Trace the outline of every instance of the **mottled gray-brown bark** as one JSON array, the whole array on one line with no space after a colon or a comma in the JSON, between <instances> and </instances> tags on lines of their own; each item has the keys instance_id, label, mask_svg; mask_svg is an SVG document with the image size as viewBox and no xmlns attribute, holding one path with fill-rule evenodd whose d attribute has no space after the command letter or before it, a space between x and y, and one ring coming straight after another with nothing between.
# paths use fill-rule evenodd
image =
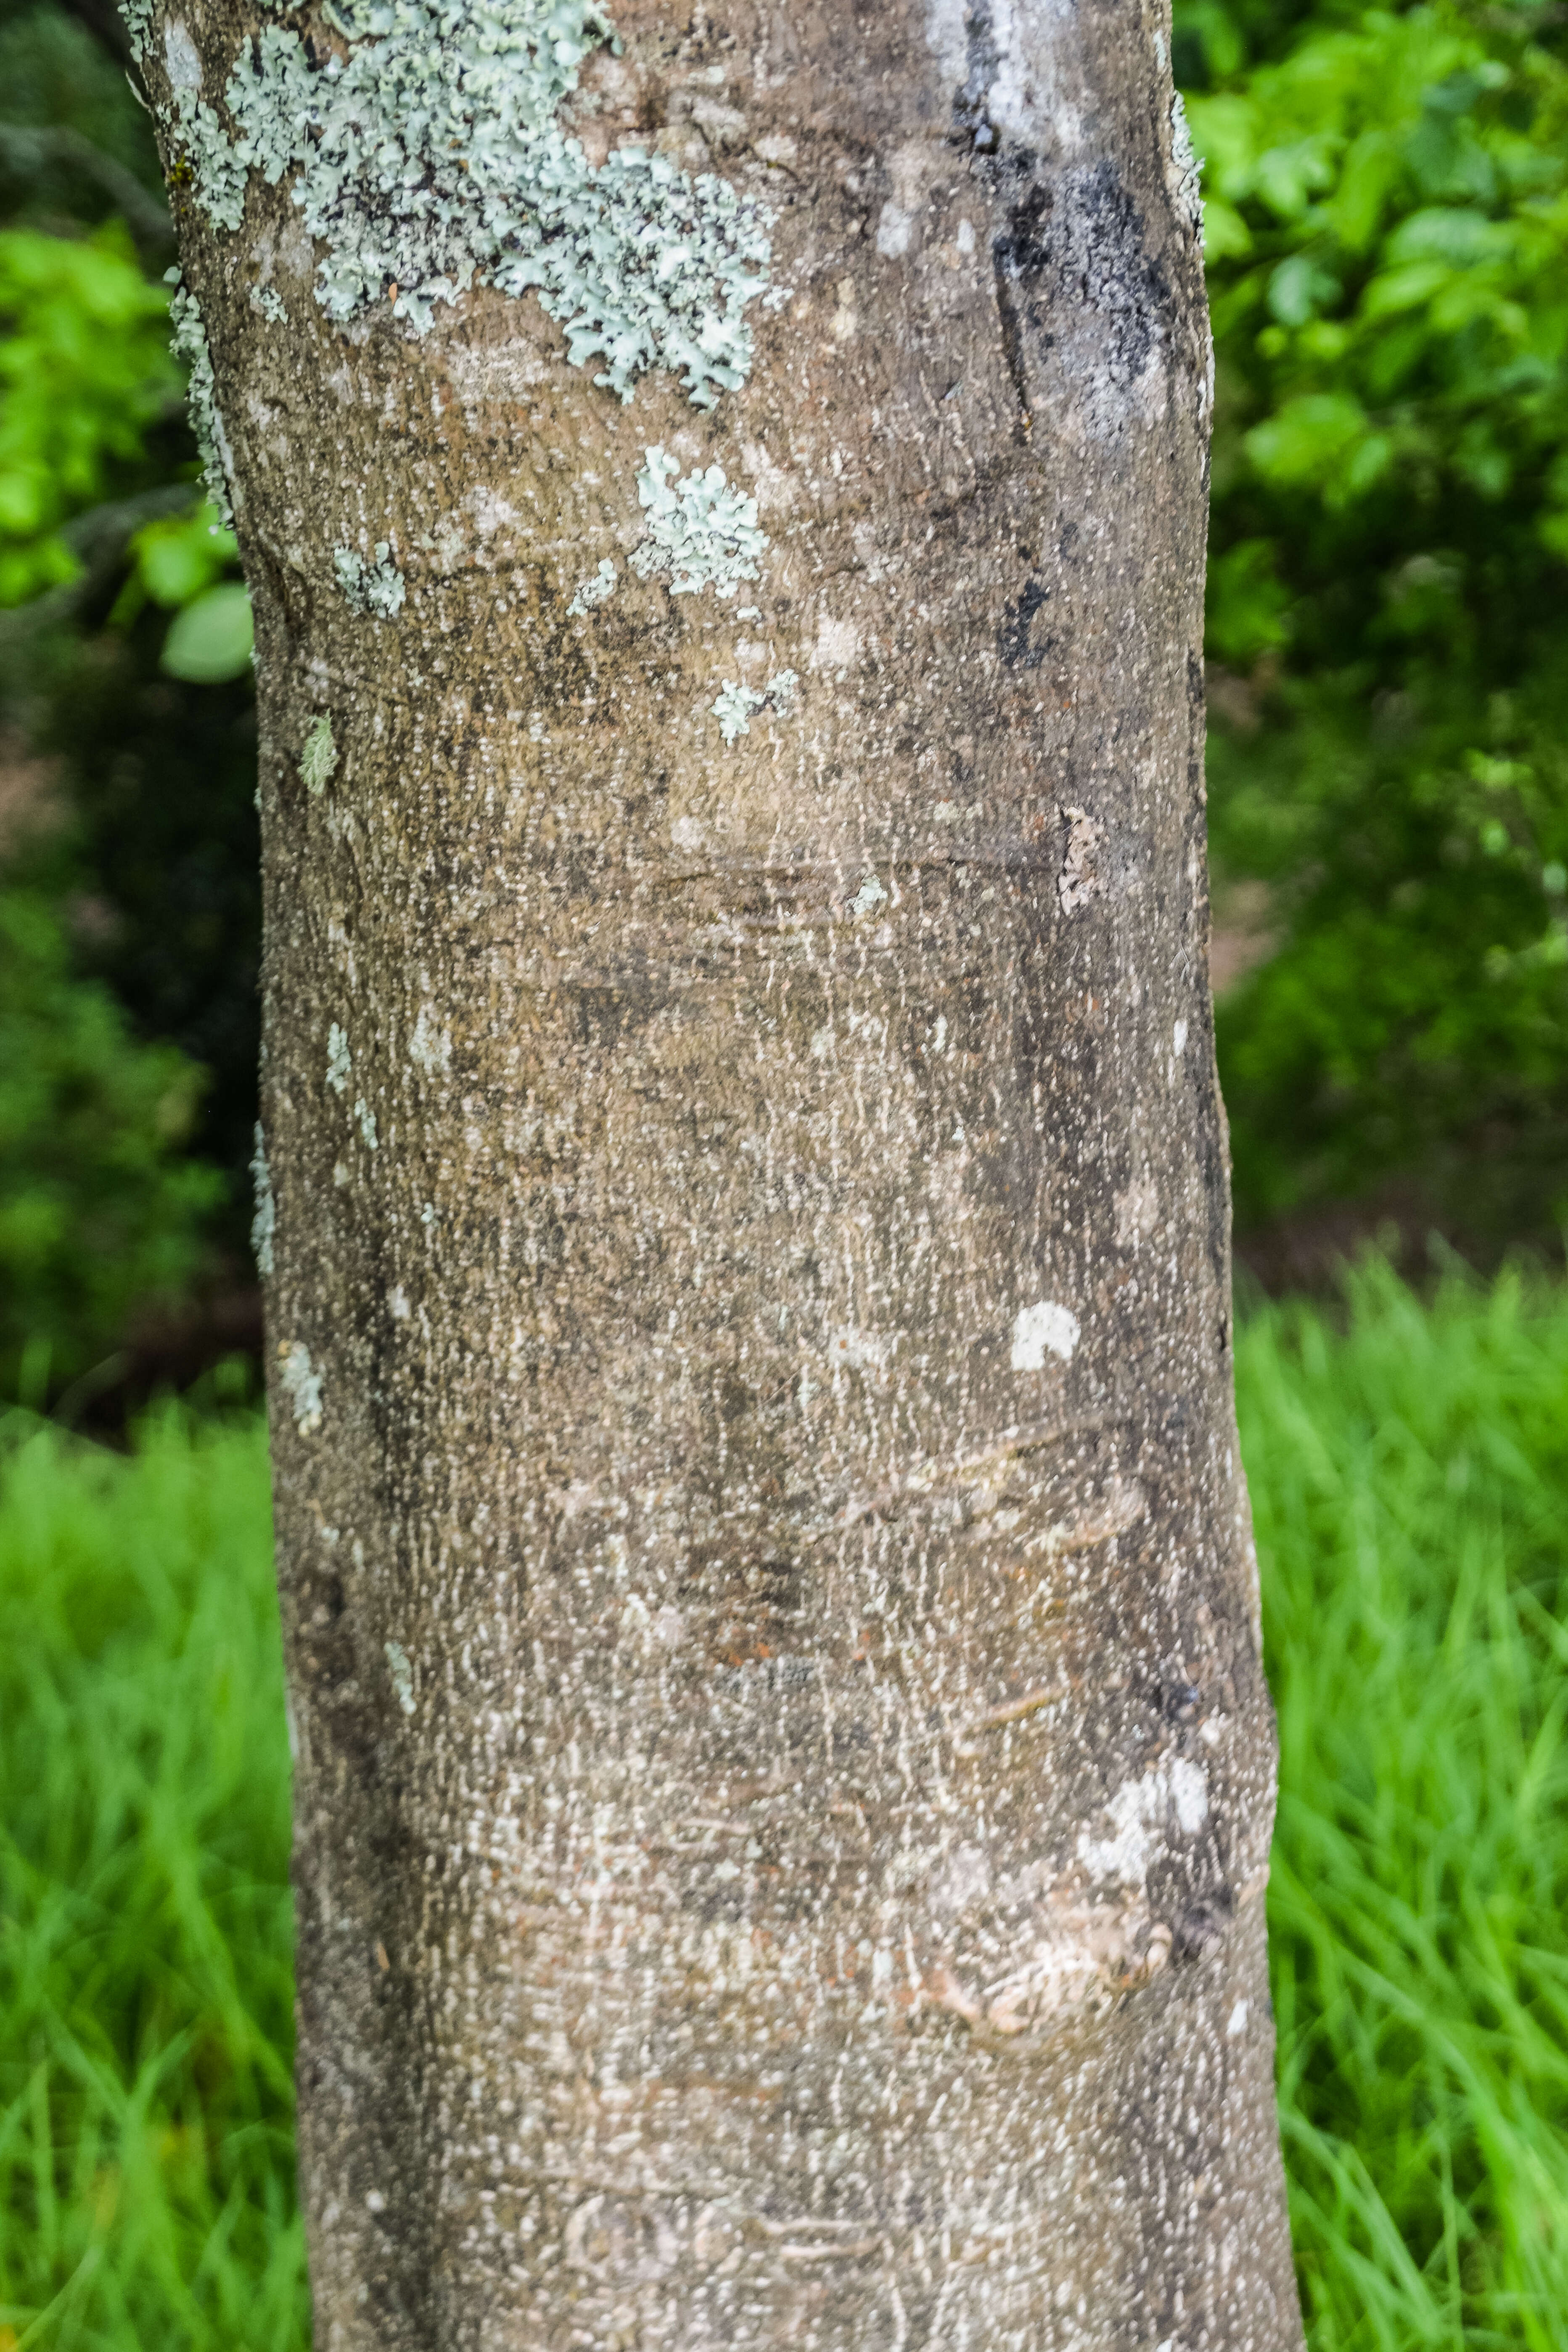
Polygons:
<instances>
[{"instance_id":1,"label":"mottled gray-brown bark","mask_svg":"<svg viewBox=\"0 0 1568 2352\"><path fill-rule=\"evenodd\" d=\"M562 309L479 278L420 321L395 278L345 319L322 310L291 178L248 167L231 227L193 200L232 122L225 77L265 19L217 0L142 23L258 625L267 903L264 1206L278 1526L296 1753L301 2145L319 2351L891 2352L1279 2352L1300 2342L1277 2146L1263 1918L1275 1759L1233 1406L1226 1156L1206 979L1201 634L1209 355L1193 181L1157 0L621 0L560 106L594 170L630 142L772 207L770 293L743 298L755 347L705 411L667 363L635 370L626 403L571 357ZM661 452L673 476L721 465L766 541L730 532L731 579L660 570L638 475ZM300 72L334 73L364 25L304 12Z\"/></svg>"}]
</instances>

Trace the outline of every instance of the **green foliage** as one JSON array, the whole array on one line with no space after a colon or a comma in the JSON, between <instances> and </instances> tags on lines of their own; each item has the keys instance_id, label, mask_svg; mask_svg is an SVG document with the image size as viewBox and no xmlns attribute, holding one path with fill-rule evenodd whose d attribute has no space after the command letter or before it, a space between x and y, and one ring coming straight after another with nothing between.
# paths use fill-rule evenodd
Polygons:
<instances>
[{"instance_id":1,"label":"green foliage","mask_svg":"<svg viewBox=\"0 0 1568 2352\"><path fill-rule=\"evenodd\" d=\"M1489 1293L1452 1284L1427 1310L1375 1268L1352 1286L1348 1330L1300 1307L1273 1310L1241 1331L1237 1391L1264 1582L1267 1657L1281 1736L1281 1794L1268 1908L1293 2231L1314 2352L1380 2352L1505 2346L1556 2352L1568 2306L1568 1593L1562 1534L1568 1506L1568 1298L1502 1278Z\"/></svg>"},{"instance_id":2,"label":"green foliage","mask_svg":"<svg viewBox=\"0 0 1568 2352\"><path fill-rule=\"evenodd\" d=\"M240 582L228 582L204 591L178 614L164 640L161 665L172 676L195 683L218 683L240 676L250 664L253 642L253 622L247 591Z\"/></svg>"},{"instance_id":3,"label":"green foliage","mask_svg":"<svg viewBox=\"0 0 1568 2352\"><path fill-rule=\"evenodd\" d=\"M70 239L22 228L0 229L0 605L13 605L75 575L79 564L60 531L70 516L108 498L142 462L146 429L179 387L169 352L166 291L146 280L123 230L111 223L87 239Z\"/></svg>"},{"instance_id":4,"label":"green foliage","mask_svg":"<svg viewBox=\"0 0 1568 2352\"><path fill-rule=\"evenodd\" d=\"M263 1433L251 1421L201 1428L173 1415L149 1424L129 1460L71 1445L48 1430L8 1449L0 1492L0 2337L55 2352L300 2352L310 2339L290 2134L291 1918L288 1885L288 1775Z\"/></svg>"},{"instance_id":5,"label":"green foliage","mask_svg":"<svg viewBox=\"0 0 1568 2352\"><path fill-rule=\"evenodd\" d=\"M132 1307L148 1298L180 1291L202 1261L201 1226L221 1186L215 1173L178 1155L196 1106L201 1075L173 1046L134 1044L110 995L71 973L58 910L36 894L0 892L0 1391L10 1391L19 1375L39 1383L69 1378L104 1352Z\"/></svg>"},{"instance_id":6,"label":"green foliage","mask_svg":"<svg viewBox=\"0 0 1568 2352\"><path fill-rule=\"evenodd\" d=\"M1282 1730L1282 1790L1269 1904L1285 2144L1312 2352L1554 2352L1568 2296L1568 1606L1561 1531L1568 1512L1568 1294L1449 1286L1429 1312L1377 1271L1355 1284L1342 1328L1304 1307L1269 1311L1238 1334L1238 1398L1259 1543L1268 1664ZM289 2146L287 1764L260 1429L246 1421L207 1427L172 1412L149 1423L130 1457L100 1454L43 1429L0 1457L0 2322L43 2352L304 2352L308 2334Z\"/></svg>"},{"instance_id":7,"label":"green foliage","mask_svg":"<svg viewBox=\"0 0 1568 2352\"><path fill-rule=\"evenodd\" d=\"M1394 12L1330 9L1296 26L1268 63L1246 65L1243 35L1203 44L1209 82L1188 100L1205 178L1218 376L1208 651L1249 688L1220 694L1235 722L1211 730L1211 816L1219 886L1253 877L1269 884L1279 950L1221 1008L1221 1045L1243 1220L1361 1183L1489 1126L1511 1151L1568 1118L1568 82L1554 20L1532 8L1434 5Z\"/></svg>"}]
</instances>

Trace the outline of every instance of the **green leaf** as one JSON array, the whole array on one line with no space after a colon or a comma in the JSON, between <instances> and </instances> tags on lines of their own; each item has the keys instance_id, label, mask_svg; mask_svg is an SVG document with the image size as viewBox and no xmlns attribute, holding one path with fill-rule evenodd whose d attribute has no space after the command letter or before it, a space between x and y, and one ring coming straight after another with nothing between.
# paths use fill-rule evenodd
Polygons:
<instances>
[{"instance_id":1,"label":"green leaf","mask_svg":"<svg viewBox=\"0 0 1568 2352\"><path fill-rule=\"evenodd\" d=\"M162 656L162 667L169 675L192 682L216 683L240 676L249 662L253 641L253 623L247 592L240 583L226 583L209 589L178 613L169 630Z\"/></svg>"}]
</instances>

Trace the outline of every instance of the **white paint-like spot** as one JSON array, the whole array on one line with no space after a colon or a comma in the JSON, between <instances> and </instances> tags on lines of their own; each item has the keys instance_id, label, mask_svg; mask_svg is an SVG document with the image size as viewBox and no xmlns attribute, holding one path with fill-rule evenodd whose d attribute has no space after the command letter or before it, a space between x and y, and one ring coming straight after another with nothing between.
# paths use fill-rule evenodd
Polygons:
<instances>
[{"instance_id":1,"label":"white paint-like spot","mask_svg":"<svg viewBox=\"0 0 1568 2352\"><path fill-rule=\"evenodd\" d=\"M875 874L868 874L863 879L858 891L848 903L851 913L861 916L870 912L879 906L887 902L889 894Z\"/></svg>"},{"instance_id":2,"label":"white paint-like spot","mask_svg":"<svg viewBox=\"0 0 1568 2352\"><path fill-rule=\"evenodd\" d=\"M166 26L164 36L165 62L170 83L177 90L199 91L202 87L203 74L200 58L190 32L183 21L175 18Z\"/></svg>"},{"instance_id":3,"label":"white paint-like spot","mask_svg":"<svg viewBox=\"0 0 1568 2352\"><path fill-rule=\"evenodd\" d=\"M251 1233L252 1246L258 1274L265 1278L274 1271L274 1244L276 1230L276 1207L266 1151L263 1128L258 1120L254 1126L254 1152L251 1163L255 1204Z\"/></svg>"},{"instance_id":4,"label":"white paint-like spot","mask_svg":"<svg viewBox=\"0 0 1568 2352\"><path fill-rule=\"evenodd\" d=\"M852 621L824 614L819 622L812 655L812 667L841 672L847 670L857 659L860 643L860 632Z\"/></svg>"},{"instance_id":5,"label":"white paint-like spot","mask_svg":"<svg viewBox=\"0 0 1568 2352\"><path fill-rule=\"evenodd\" d=\"M958 222L955 232L954 241L960 254L966 257L973 256L976 248L976 238L973 225L969 219L963 218Z\"/></svg>"},{"instance_id":6,"label":"white paint-like spot","mask_svg":"<svg viewBox=\"0 0 1568 2352\"><path fill-rule=\"evenodd\" d=\"M1040 1301L1019 1311L1013 1326L1011 1368L1021 1372L1043 1370L1047 1351L1070 1362L1079 1339L1080 1327L1078 1318L1065 1306L1054 1301Z\"/></svg>"},{"instance_id":7,"label":"white paint-like spot","mask_svg":"<svg viewBox=\"0 0 1568 2352\"><path fill-rule=\"evenodd\" d=\"M428 1004L421 1006L409 1043L409 1057L412 1063L427 1076L449 1070L452 1052L451 1037L448 1031L439 1028Z\"/></svg>"},{"instance_id":8,"label":"white paint-like spot","mask_svg":"<svg viewBox=\"0 0 1568 2352\"><path fill-rule=\"evenodd\" d=\"M1226 2030L1227 2038L1237 2038L1245 2032L1249 2020L1250 2003L1247 1999L1238 1999L1230 2012Z\"/></svg>"},{"instance_id":9,"label":"white paint-like spot","mask_svg":"<svg viewBox=\"0 0 1568 2352\"><path fill-rule=\"evenodd\" d=\"M834 1334L829 1344L829 1359L836 1369L849 1369L881 1373L885 1370L890 1351L889 1342L882 1337L846 1327Z\"/></svg>"},{"instance_id":10,"label":"white paint-like spot","mask_svg":"<svg viewBox=\"0 0 1568 2352\"><path fill-rule=\"evenodd\" d=\"M1143 1175L1114 1196L1115 1238L1118 1247L1134 1248L1152 1233L1158 1221L1158 1200L1156 1189L1151 1178Z\"/></svg>"},{"instance_id":11,"label":"white paint-like spot","mask_svg":"<svg viewBox=\"0 0 1568 2352\"><path fill-rule=\"evenodd\" d=\"M326 1084L341 1097L346 1089L352 1067L352 1052L345 1033L338 1024L332 1023L329 1029Z\"/></svg>"},{"instance_id":12,"label":"white paint-like spot","mask_svg":"<svg viewBox=\"0 0 1568 2352\"><path fill-rule=\"evenodd\" d=\"M1201 1768L1187 1759L1177 1759L1122 1785L1106 1808L1113 1834L1098 1839L1086 1830L1080 1833L1076 1846L1080 1860L1094 1879L1115 1879L1142 1889L1146 1880L1150 1862L1170 1832L1173 1813L1178 1829L1190 1836L1202 1828L1209 1818L1206 1782Z\"/></svg>"},{"instance_id":13,"label":"white paint-like spot","mask_svg":"<svg viewBox=\"0 0 1568 2352\"><path fill-rule=\"evenodd\" d=\"M386 2200L381 2192L374 2190L367 2194L365 2201L367 2210L374 2214L378 2214L385 2210Z\"/></svg>"},{"instance_id":14,"label":"white paint-like spot","mask_svg":"<svg viewBox=\"0 0 1568 2352\"><path fill-rule=\"evenodd\" d=\"M1189 1033L1187 1021L1181 1019L1174 1024L1173 1034L1173 1043L1174 1055L1179 1057L1184 1054Z\"/></svg>"},{"instance_id":15,"label":"white paint-like spot","mask_svg":"<svg viewBox=\"0 0 1568 2352\"><path fill-rule=\"evenodd\" d=\"M387 1294L388 1311L395 1319L408 1319L411 1311L410 1304L405 1292L401 1286L396 1286Z\"/></svg>"},{"instance_id":16,"label":"white paint-like spot","mask_svg":"<svg viewBox=\"0 0 1568 2352\"><path fill-rule=\"evenodd\" d=\"M302 1435L310 1435L321 1427L322 1419L322 1386L321 1375L313 1369L309 1349L302 1342L281 1342L279 1350L281 1385L291 1407L297 1428Z\"/></svg>"},{"instance_id":17,"label":"white paint-like spot","mask_svg":"<svg viewBox=\"0 0 1568 2352\"><path fill-rule=\"evenodd\" d=\"M416 1706L411 1663L403 1645L389 1640L384 1647L395 1692L400 1707L405 1715L412 1716ZM379 2202L373 2196L369 2201L373 2210L379 2210Z\"/></svg>"},{"instance_id":18,"label":"white paint-like spot","mask_svg":"<svg viewBox=\"0 0 1568 2352\"><path fill-rule=\"evenodd\" d=\"M902 257L910 249L914 224L913 215L889 199L883 206L879 216L876 239L877 251L884 257L891 258Z\"/></svg>"},{"instance_id":19,"label":"white paint-like spot","mask_svg":"<svg viewBox=\"0 0 1568 2352\"><path fill-rule=\"evenodd\" d=\"M990 1864L984 1848L973 1844L960 1845L932 1874L928 1886L928 1898L931 1913L939 1917L961 1913L989 1894L992 1882Z\"/></svg>"},{"instance_id":20,"label":"white paint-like spot","mask_svg":"<svg viewBox=\"0 0 1568 2352\"><path fill-rule=\"evenodd\" d=\"M1185 1758L1177 1758L1170 1766L1169 1778L1179 1824L1186 1834L1194 1834L1207 1823L1209 1810L1205 1774L1197 1763Z\"/></svg>"}]
</instances>

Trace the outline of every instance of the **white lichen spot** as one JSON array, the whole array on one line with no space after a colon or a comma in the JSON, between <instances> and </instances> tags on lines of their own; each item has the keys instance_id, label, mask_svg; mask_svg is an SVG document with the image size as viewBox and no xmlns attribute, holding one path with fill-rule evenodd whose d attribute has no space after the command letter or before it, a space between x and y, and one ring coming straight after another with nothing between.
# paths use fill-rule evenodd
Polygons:
<instances>
[{"instance_id":1,"label":"white lichen spot","mask_svg":"<svg viewBox=\"0 0 1568 2352\"><path fill-rule=\"evenodd\" d=\"M879 219L876 238L876 248L879 256L888 258L900 257L909 251L914 226L914 215L890 198L882 207Z\"/></svg>"},{"instance_id":2,"label":"white lichen spot","mask_svg":"<svg viewBox=\"0 0 1568 2352\"><path fill-rule=\"evenodd\" d=\"M1228 2018L1226 2030L1227 2038L1237 2038L1246 2032L1250 2013L1250 2001L1244 1998L1236 2001Z\"/></svg>"},{"instance_id":3,"label":"white lichen spot","mask_svg":"<svg viewBox=\"0 0 1568 2352\"><path fill-rule=\"evenodd\" d=\"M321 1375L313 1369L309 1349L302 1342L282 1342L279 1349L280 1383L292 1410L297 1429L303 1435L310 1435L321 1427L322 1419L322 1386Z\"/></svg>"},{"instance_id":4,"label":"white lichen spot","mask_svg":"<svg viewBox=\"0 0 1568 2352\"><path fill-rule=\"evenodd\" d=\"M429 1006L422 1005L410 1037L408 1049L410 1061L426 1076L432 1076L450 1069L452 1048L450 1032L438 1027Z\"/></svg>"},{"instance_id":5,"label":"white lichen spot","mask_svg":"<svg viewBox=\"0 0 1568 2352\"><path fill-rule=\"evenodd\" d=\"M1182 94L1175 92L1171 102L1171 183L1175 203L1192 225L1201 250L1204 241L1204 211L1201 183L1203 162L1194 152Z\"/></svg>"},{"instance_id":6,"label":"white lichen spot","mask_svg":"<svg viewBox=\"0 0 1568 2352\"><path fill-rule=\"evenodd\" d=\"M203 76L199 55L188 29L182 20L174 18L166 25L164 34L164 58L169 81L175 89L200 90Z\"/></svg>"},{"instance_id":7,"label":"white lichen spot","mask_svg":"<svg viewBox=\"0 0 1568 2352\"><path fill-rule=\"evenodd\" d=\"M797 673L790 669L779 672L768 680L764 690L766 700L779 717L787 718L795 714L799 682Z\"/></svg>"},{"instance_id":8,"label":"white lichen spot","mask_svg":"<svg viewBox=\"0 0 1568 2352\"><path fill-rule=\"evenodd\" d=\"M384 541L375 544L369 563L357 552L343 546L333 548L332 567L340 588L350 609L364 616L391 620L405 602L406 588L404 575L390 558L390 543Z\"/></svg>"},{"instance_id":9,"label":"white lichen spot","mask_svg":"<svg viewBox=\"0 0 1568 2352\"><path fill-rule=\"evenodd\" d=\"M679 479L679 462L661 447L648 448L637 478L638 497L647 517L647 532L629 558L633 569L644 578L668 572L672 594L694 593L710 585L721 599L734 596L740 581L760 578L758 560L768 542L757 523L757 499L731 485L717 464Z\"/></svg>"},{"instance_id":10,"label":"white lichen spot","mask_svg":"<svg viewBox=\"0 0 1568 2352\"><path fill-rule=\"evenodd\" d=\"M287 322L288 313L283 299L272 285L263 285L252 289L249 298L249 308L271 324L283 324Z\"/></svg>"},{"instance_id":11,"label":"white lichen spot","mask_svg":"<svg viewBox=\"0 0 1568 2352\"><path fill-rule=\"evenodd\" d=\"M693 178L635 143L615 150L597 166L556 119L588 53L614 37L597 0L489 0L484 8L450 10L437 0L331 0L331 40L273 24L245 42L224 94L235 138L192 91L176 91L177 134L200 206L216 226L238 228L249 172L274 184L291 173L291 198L310 236L321 242L317 297L331 317L342 321L383 299L420 334L430 330L437 302L452 303L477 280L516 297L531 291L563 328L570 363L604 362L595 381L628 399L635 377L652 366L678 370L693 402L706 408L746 378L753 349L746 306L768 286L767 210L712 173Z\"/></svg>"},{"instance_id":12,"label":"white lichen spot","mask_svg":"<svg viewBox=\"0 0 1568 2352\"><path fill-rule=\"evenodd\" d=\"M1184 1055L1189 1034L1188 1024L1185 1019L1178 1019L1173 1025L1173 1055L1177 1057Z\"/></svg>"},{"instance_id":13,"label":"white lichen spot","mask_svg":"<svg viewBox=\"0 0 1568 2352\"><path fill-rule=\"evenodd\" d=\"M276 1204L270 1179L262 1125L258 1120L254 1126L254 1151L250 1164L254 1191L254 1212L251 1231L251 1243L258 1275L267 1279L274 1271L274 1244L276 1226Z\"/></svg>"},{"instance_id":14,"label":"white lichen spot","mask_svg":"<svg viewBox=\"0 0 1568 2352\"><path fill-rule=\"evenodd\" d=\"M1145 1884L1150 1862L1173 1828L1191 1836L1205 1826L1209 1811L1206 1780L1201 1767L1187 1758L1176 1758L1122 1785L1105 1810L1113 1828L1110 1838L1096 1838L1085 1830L1076 1843L1079 1857L1093 1879L1116 1879L1142 1890Z\"/></svg>"},{"instance_id":15,"label":"white lichen spot","mask_svg":"<svg viewBox=\"0 0 1568 2352\"><path fill-rule=\"evenodd\" d=\"M231 528L234 520L228 490L226 440L216 406L215 375L206 332L195 297L183 286L181 270L176 267L165 273L165 282L171 286L169 313L172 330L171 349L188 369L187 414L202 460L207 494L223 524Z\"/></svg>"},{"instance_id":16,"label":"white lichen spot","mask_svg":"<svg viewBox=\"0 0 1568 2352\"><path fill-rule=\"evenodd\" d=\"M1153 1232L1159 1218L1159 1202L1156 1188L1152 1179L1146 1175L1135 1179L1126 1189L1115 1194L1113 1202L1115 1240L1119 1247L1134 1248Z\"/></svg>"},{"instance_id":17,"label":"white lichen spot","mask_svg":"<svg viewBox=\"0 0 1568 2352\"><path fill-rule=\"evenodd\" d=\"M1097 855L1103 837L1104 826L1079 807L1062 808L1059 813L1068 830L1058 884L1058 898L1063 913L1071 914L1089 902L1103 887L1097 867Z\"/></svg>"},{"instance_id":18,"label":"white lichen spot","mask_svg":"<svg viewBox=\"0 0 1568 2352\"><path fill-rule=\"evenodd\" d=\"M326 1085L341 1096L345 1092L352 1068L352 1051L344 1031L336 1022L329 1028Z\"/></svg>"},{"instance_id":19,"label":"white lichen spot","mask_svg":"<svg viewBox=\"0 0 1568 2352\"><path fill-rule=\"evenodd\" d=\"M338 756L330 717L323 713L317 717L307 733L300 755L300 769L301 778L311 796L318 796L324 791L338 765Z\"/></svg>"},{"instance_id":20,"label":"white lichen spot","mask_svg":"<svg viewBox=\"0 0 1568 2352\"><path fill-rule=\"evenodd\" d=\"M411 1312L410 1304L406 1293L401 1286L395 1286L387 1296L388 1311L394 1319L402 1320L408 1319Z\"/></svg>"},{"instance_id":21,"label":"white lichen spot","mask_svg":"<svg viewBox=\"0 0 1568 2352\"><path fill-rule=\"evenodd\" d=\"M599 563L595 573L579 584L567 610L570 616L582 616L605 602L614 592L617 577L616 568L613 561L605 558Z\"/></svg>"},{"instance_id":22,"label":"white lichen spot","mask_svg":"<svg viewBox=\"0 0 1568 2352\"><path fill-rule=\"evenodd\" d=\"M856 893L847 902L849 912L856 917L865 916L888 901L889 893L875 873L868 873L863 878Z\"/></svg>"},{"instance_id":23,"label":"white lichen spot","mask_svg":"<svg viewBox=\"0 0 1568 2352\"><path fill-rule=\"evenodd\" d=\"M1078 1318L1068 1307L1055 1301L1043 1300L1019 1310L1012 1328L1011 1366L1015 1371L1036 1371L1043 1369L1047 1352L1070 1362L1079 1342L1081 1328Z\"/></svg>"},{"instance_id":24,"label":"white lichen spot","mask_svg":"<svg viewBox=\"0 0 1568 2352\"><path fill-rule=\"evenodd\" d=\"M384 1645L394 1691L400 1707L405 1716L413 1716L416 1708L411 1662L404 1646L394 1641L388 1641ZM384 2200L373 2192L366 2201L373 2210L379 2210Z\"/></svg>"},{"instance_id":25,"label":"white lichen spot","mask_svg":"<svg viewBox=\"0 0 1568 2352\"><path fill-rule=\"evenodd\" d=\"M354 1115L359 1124L363 1138L368 1149L374 1152L378 1147L377 1127L374 1114L363 1097L354 1103Z\"/></svg>"}]
</instances>

